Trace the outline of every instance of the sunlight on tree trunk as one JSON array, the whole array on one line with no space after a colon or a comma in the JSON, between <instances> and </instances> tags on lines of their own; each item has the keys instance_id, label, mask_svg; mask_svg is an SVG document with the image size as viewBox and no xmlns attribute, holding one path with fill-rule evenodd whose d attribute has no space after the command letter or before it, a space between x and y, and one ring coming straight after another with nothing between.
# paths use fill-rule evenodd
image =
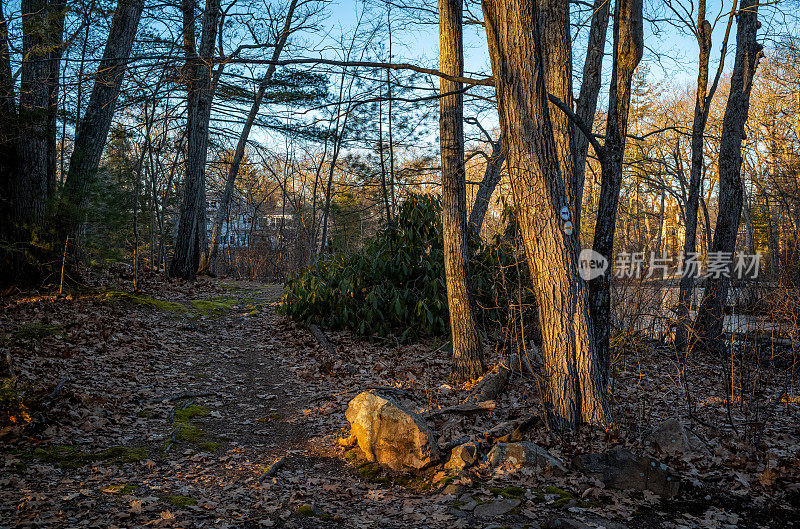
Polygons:
<instances>
[{"instance_id":1,"label":"sunlight on tree trunk","mask_svg":"<svg viewBox=\"0 0 800 529\"><path fill-rule=\"evenodd\" d=\"M564 232L559 212L567 201L549 114L539 36L537 5L533 0L484 0L483 9L492 67L495 79L499 116L514 200L534 286L541 325L546 391L545 399L553 426L560 429L575 427L582 422L599 425L607 425L609 418L593 338L586 288L577 271L578 239Z\"/></svg>"},{"instance_id":2,"label":"sunlight on tree trunk","mask_svg":"<svg viewBox=\"0 0 800 529\"><path fill-rule=\"evenodd\" d=\"M453 352L453 366L455 378L463 380L474 378L482 374L485 366L468 286L468 259L466 221L466 187L464 161L463 115L463 95L456 92L461 90L462 84L442 79L440 83L440 92L445 95L440 98L440 129L442 192L443 197L442 218L444 242L445 275ZM439 0L440 60L442 72L461 77L463 71L462 16L462 0Z\"/></svg>"}]
</instances>

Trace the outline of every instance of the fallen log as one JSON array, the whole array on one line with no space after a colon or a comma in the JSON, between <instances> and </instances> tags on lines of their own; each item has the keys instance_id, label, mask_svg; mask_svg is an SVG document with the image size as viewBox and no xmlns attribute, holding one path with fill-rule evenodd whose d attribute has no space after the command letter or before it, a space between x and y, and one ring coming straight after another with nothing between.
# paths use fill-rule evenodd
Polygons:
<instances>
[{"instance_id":1,"label":"fallen log","mask_svg":"<svg viewBox=\"0 0 800 529\"><path fill-rule=\"evenodd\" d=\"M328 352L333 356L336 356L336 351L327 339L325 335L322 331L317 325L312 323L313 324L308 324L308 328L320 346Z\"/></svg>"},{"instance_id":2,"label":"fallen log","mask_svg":"<svg viewBox=\"0 0 800 529\"><path fill-rule=\"evenodd\" d=\"M491 411L495 409L497 403L493 400L484 401L475 403L466 403L455 406L433 410L424 413L423 416L427 419L446 414L470 414Z\"/></svg>"},{"instance_id":3,"label":"fallen log","mask_svg":"<svg viewBox=\"0 0 800 529\"><path fill-rule=\"evenodd\" d=\"M501 362L497 364L494 368L481 379L473 390L463 403L472 402L483 402L496 400L507 384L510 376L511 371Z\"/></svg>"}]
</instances>

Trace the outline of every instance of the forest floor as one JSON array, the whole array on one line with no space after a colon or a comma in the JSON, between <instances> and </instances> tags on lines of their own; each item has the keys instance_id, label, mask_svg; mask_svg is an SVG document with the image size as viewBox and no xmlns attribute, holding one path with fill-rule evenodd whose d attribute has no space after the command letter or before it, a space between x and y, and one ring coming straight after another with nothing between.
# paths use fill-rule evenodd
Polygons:
<instances>
[{"instance_id":1,"label":"forest floor","mask_svg":"<svg viewBox=\"0 0 800 529\"><path fill-rule=\"evenodd\" d=\"M527 436L567 463L576 454L607 449L617 443L643 454L642 435L668 418L681 419L704 443L702 452L675 456L652 452L681 474L684 487L679 497L667 501L647 492L615 491L574 471L559 476L529 468L488 468L485 463L447 483L432 484L431 474L414 478L385 473L352 457L337 441L350 431L344 415L349 400L364 389L385 386L402 388L418 411L458 404L472 387L448 381L449 358L444 343L428 340L410 344L360 340L345 332L326 333L338 356L332 357L305 327L275 314L281 286L205 278L193 283L168 282L154 275L145 276L143 293L132 295L130 278L120 271L97 275L81 290L63 297L47 292L22 292L0 299L0 347L5 357L0 409L7 426L0 431L0 527L379 527L541 527L560 519L563 527L689 528L694 527L800 527L800 409L796 385L784 384L786 366L774 365L741 375L752 398L729 401L718 366L701 358L680 367L666 350L641 344L621 354L615 367L613 412L617 426L611 431L585 430L574 436L558 437L537 426ZM492 412L469 416L442 416L433 424L441 443L482 432L503 421L526 417L539 407L537 383L515 377ZM506 498L520 499L517 509L494 518L476 518L463 504L492 502ZM765 422L758 451L751 444ZM687 417L687 394L693 403L693 421Z\"/></svg>"}]
</instances>

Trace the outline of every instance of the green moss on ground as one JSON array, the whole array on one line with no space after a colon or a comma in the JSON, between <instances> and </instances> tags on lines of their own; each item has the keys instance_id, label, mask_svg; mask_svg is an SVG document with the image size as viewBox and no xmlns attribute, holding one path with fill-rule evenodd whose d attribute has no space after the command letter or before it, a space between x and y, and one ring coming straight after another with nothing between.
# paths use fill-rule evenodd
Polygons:
<instances>
[{"instance_id":1,"label":"green moss on ground","mask_svg":"<svg viewBox=\"0 0 800 529\"><path fill-rule=\"evenodd\" d=\"M46 337L56 335L63 332L63 327L60 325L45 324L40 322L33 322L20 325L12 335L11 342L30 341L38 341Z\"/></svg>"},{"instance_id":2,"label":"green moss on ground","mask_svg":"<svg viewBox=\"0 0 800 529\"><path fill-rule=\"evenodd\" d=\"M175 437L178 440L191 443L198 443L201 439L205 437L205 431L195 425L180 423Z\"/></svg>"},{"instance_id":3,"label":"green moss on ground","mask_svg":"<svg viewBox=\"0 0 800 529\"><path fill-rule=\"evenodd\" d=\"M297 507L296 511L298 515L305 517L313 517L325 521L332 521L334 517L328 513L319 509L316 509L308 504L304 504Z\"/></svg>"},{"instance_id":4,"label":"green moss on ground","mask_svg":"<svg viewBox=\"0 0 800 529\"><path fill-rule=\"evenodd\" d=\"M138 294L114 290L106 290L101 293L105 300L113 302L120 302L147 306L169 312L184 314L188 312L187 307L179 303L165 301L142 294Z\"/></svg>"},{"instance_id":5,"label":"green moss on ground","mask_svg":"<svg viewBox=\"0 0 800 529\"><path fill-rule=\"evenodd\" d=\"M174 421L177 423L187 423L196 417L208 416L209 412L208 408L192 404L176 411L174 415Z\"/></svg>"},{"instance_id":6,"label":"green moss on ground","mask_svg":"<svg viewBox=\"0 0 800 529\"><path fill-rule=\"evenodd\" d=\"M493 487L489 488L490 492L498 496L509 499L524 499L525 495L526 489L516 486L509 486L505 487Z\"/></svg>"},{"instance_id":7,"label":"green moss on ground","mask_svg":"<svg viewBox=\"0 0 800 529\"><path fill-rule=\"evenodd\" d=\"M183 508L181 507L192 506L197 505L197 500L193 498L187 496L179 495L171 495L166 498L170 503L176 507Z\"/></svg>"},{"instance_id":8,"label":"green moss on ground","mask_svg":"<svg viewBox=\"0 0 800 529\"><path fill-rule=\"evenodd\" d=\"M83 452L76 446L52 446L45 448L39 448L28 454L21 454L23 458L34 458L44 462L49 463L64 469L74 469L97 462L103 462L115 464L124 464L144 460L148 455L145 447L111 447L97 453Z\"/></svg>"},{"instance_id":9,"label":"green moss on ground","mask_svg":"<svg viewBox=\"0 0 800 529\"><path fill-rule=\"evenodd\" d=\"M200 447L203 451L208 452L215 452L219 447L219 443L215 442L206 442L202 444L201 443Z\"/></svg>"},{"instance_id":10,"label":"green moss on ground","mask_svg":"<svg viewBox=\"0 0 800 529\"><path fill-rule=\"evenodd\" d=\"M119 485L114 485L104 488L102 491L121 495L130 495L140 488L138 485L124 484Z\"/></svg>"}]
</instances>

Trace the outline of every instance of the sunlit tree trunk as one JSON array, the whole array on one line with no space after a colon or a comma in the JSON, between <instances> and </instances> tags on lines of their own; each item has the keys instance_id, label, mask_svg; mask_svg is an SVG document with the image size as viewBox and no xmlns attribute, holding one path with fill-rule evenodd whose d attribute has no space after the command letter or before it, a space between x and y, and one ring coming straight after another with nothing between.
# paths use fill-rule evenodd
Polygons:
<instances>
[{"instance_id":1,"label":"sunlit tree trunk","mask_svg":"<svg viewBox=\"0 0 800 529\"><path fill-rule=\"evenodd\" d=\"M613 245L619 197L622 182L624 153L630 103L632 77L643 53L643 25L642 0L619 0L616 5L614 29L614 56L606 130L605 153L602 163L602 176L593 246L594 250L613 263ZM589 282L591 305L599 360L604 382L608 379L610 360L611 297L611 266L608 272Z\"/></svg>"},{"instance_id":2,"label":"sunlit tree trunk","mask_svg":"<svg viewBox=\"0 0 800 529\"><path fill-rule=\"evenodd\" d=\"M440 135L443 208L442 214L446 284L453 352L453 370L457 379L470 379L479 376L484 370L484 362L468 286L468 264L466 218L466 187L464 161L463 115L462 84L440 79ZM440 68L444 73L454 76L461 76L463 71L462 17L462 0L439 0Z\"/></svg>"},{"instance_id":3,"label":"sunlit tree trunk","mask_svg":"<svg viewBox=\"0 0 800 529\"><path fill-rule=\"evenodd\" d=\"M569 428L581 423L606 424L609 419L593 338L586 287L578 275L577 262L579 243L577 237L565 234L559 211L568 202L549 114L539 30L538 3L533 0L483 0L483 10L498 104L499 117L512 189L527 258L532 276L541 326L548 412L556 427Z\"/></svg>"},{"instance_id":4,"label":"sunlit tree trunk","mask_svg":"<svg viewBox=\"0 0 800 529\"><path fill-rule=\"evenodd\" d=\"M763 46L757 42L758 16L758 0L741 0L738 13L736 54L730 90L724 115L719 154L719 206L713 241L709 253L722 252L733 255L735 248L742 207L743 185L741 176L742 144L745 134L744 127L748 117L753 80ZM721 349L724 312L731 278L724 276L717 278L708 278L695 323L694 332L697 340L710 349Z\"/></svg>"}]
</instances>

